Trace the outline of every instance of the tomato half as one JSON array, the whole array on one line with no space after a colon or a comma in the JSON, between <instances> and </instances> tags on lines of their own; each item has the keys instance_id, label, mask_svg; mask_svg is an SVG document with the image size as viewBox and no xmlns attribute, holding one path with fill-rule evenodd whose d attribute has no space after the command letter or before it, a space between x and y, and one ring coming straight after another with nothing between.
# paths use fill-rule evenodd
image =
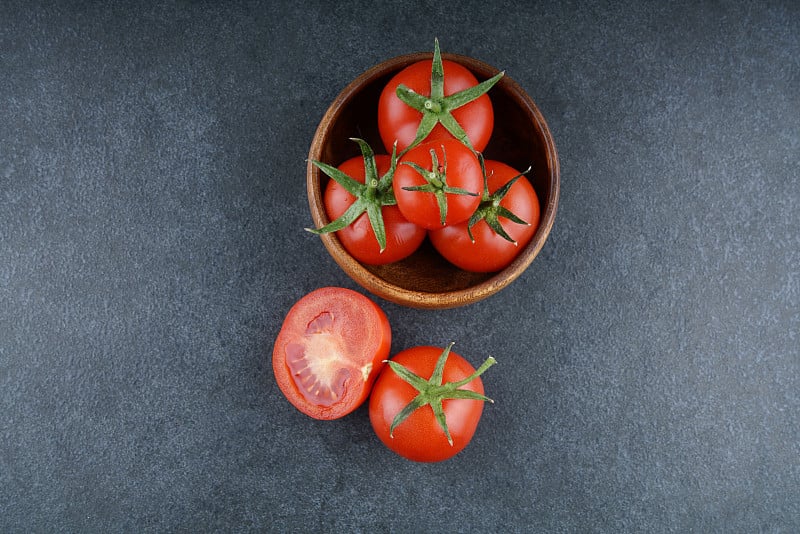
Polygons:
<instances>
[{"instance_id":1,"label":"tomato half","mask_svg":"<svg viewBox=\"0 0 800 534\"><path fill-rule=\"evenodd\" d=\"M509 241L492 229L484 217L469 229L469 221L445 227L429 233L431 242L438 252L452 263L462 269L475 272L492 272L500 270L508 266L531 240L537 229L540 217L540 205L534 188L524 176L520 176L507 191L498 204L515 215L527 224L512 221L500 214L496 218L502 228L513 241ZM485 165L488 178L488 193L494 193L514 178L520 175L518 171L506 164L498 161L486 160ZM490 202L483 201L480 208L490 211L497 208ZM471 232L474 242L470 237Z\"/></svg>"},{"instance_id":2,"label":"tomato half","mask_svg":"<svg viewBox=\"0 0 800 534\"><path fill-rule=\"evenodd\" d=\"M391 151L393 144L397 140L397 151L401 152L414 142L423 114L401 100L397 95L398 86L403 85L420 95L431 96L433 60L424 60L406 67L391 78L381 93L378 105L378 122L379 132L387 151ZM494 113L492 104L488 95L484 94L474 100L451 111L451 115L461 127L476 151L481 152L487 146L494 127ZM479 85L478 80L467 68L453 61L442 60L443 80L443 93L445 97ZM423 141L431 141L455 138L442 124L438 123Z\"/></svg>"},{"instance_id":3,"label":"tomato half","mask_svg":"<svg viewBox=\"0 0 800 534\"><path fill-rule=\"evenodd\" d=\"M386 247L382 252L367 213L363 213L352 223L336 232L337 237L347 251L361 263L376 265L398 261L410 255L420 246L426 235L425 229L407 220L396 205L381 206L386 239ZM329 180L324 195L324 203L327 215L332 220L339 218L357 199L335 180ZM337 168L360 183L365 183L365 171L364 160L361 156L348 159ZM376 155L375 159L378 175L383 176L391 167L391 157L387 155Z\"/></svg>"},{"instance_id":4,"label":"tomato half","mask_svg":"<svg viewBox=\"0 0 800 534\"><path fill-rule=\"evenodd\" d=\"M290 309L274 344L272 364L277 384L285 396L297 409L315 419L330 420L339 418L353 411L364 402L390 351L391 331L387 317L378 305L360 293L345 288L325 287L308 293Z\"/></svg>"},{"instance_id":5,"label":"tomato half","mask_svg":"<svg viewBox=\"0 0 800 534\"><path fill-rule=\"evenodd\" d=\"M459 223L468 219L480 203L483 181L480 163L476 154L457 140L450 139L422 144L410 150L400 159L394 177L393 186L398 207L406 219L427 229L436 229L446 225Z\"/></svg>"},{"instance_id":6,"label":"tomato half","mask_svg":"<svg viewBox=\"0 0 800 534\"><path fill-rule=\"evenodd\" d=\"M390 449L404 458L420 462L435 462L451 458L466 447L473 437L482 414L485 398L483 384L479 375L496 361L491 357L477 370L464 358L446 348L446 355L441 348L430 346L419 346L399 352L383 370L374 385L369 402L369 417L374 430L381 441ZM415 409L400 422L395 422L399 414L420 395L420 391L394 370L393 365L399 365L422 381L418 388L428 388L431 396L436 396L437 389L425 385L426 381L445 385L455 386L443 394L440 404L447 430L445 431L435 414L435 403L425 404ZM446 358L441 376L435 377L437 365L444 354Z\"/></svg>"}]
</instances>

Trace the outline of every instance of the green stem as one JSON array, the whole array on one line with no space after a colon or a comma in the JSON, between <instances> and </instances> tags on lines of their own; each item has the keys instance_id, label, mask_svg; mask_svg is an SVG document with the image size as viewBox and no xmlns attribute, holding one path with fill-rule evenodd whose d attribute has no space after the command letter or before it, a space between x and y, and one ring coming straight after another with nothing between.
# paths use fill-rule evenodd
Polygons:
<instances>
[{"instance_id":1,"label":"green stem","mask_svg":"<svg viewBox=\"0 0 800 534\"><path fill-rule=\"evenodd\" d=\"M452 115L452 111L466 105L487 93L503 76L505 72L500 72L494 76L476 85L447 96L444 95L444 77L443 64L438 39L435 39L431 71L429 96L427 97L410 90L407 86L400 84L395 91L397 96L403 103L423 114L415 138L411 144L403 153L422 142L430 133L437 124L441 124L454 137L471 149L472 145L464 129Z\"/></svg>"},{"instance_id":2,"label":"green stem","mask_svg":"<svg viewBox=\"0 0 800 534\"><path fill-rule=\"evenodd\" d=\"M429 99L425 101L424 105L425 109L430 111L434 113L440 113L442 109L442 106L440 102L437 102Z\"/></svg>"},{"instance_id":3,"label":"green stem","mask_svg":"<svg viewBox=\"0 0 800 534\"><path fill-rule=\"evenodd\" d=\"M394 429L408 418L414 411L425 406L430 405L438 422L450 445L454 444L447 424L442 401L449 399L461 399L494 402L486 396L471 390L459 389L476 379L490 367L496 363L495 359L491 356L486 359L480 367L467 377L456 382L442 383L446 361L454 344L452 341L442 352L429 379L425 379L415 374L404 366L392 361L388 362L390 368L402 379L418 391L417 396L399 412L395 416L390 426L390 436L393 436Z\"/></svg>"},{"instance_id":4,"label":"green stem","mask_svg":"<svg viewBox=\"0 0 800 534\"><path fill-rule=\"evenodd\" d=\"M530 171L531 167L511 179L493 193L489 194L488 183L488 178L483 155L478 153L483 179L483 192L482 199L480 204L468 221L467 226L468 235L471 241L476 241L471 231L472 227L483 219L491 230L504 239L516 245L516 241L506 232L499 220L501 216L517 224L528 225L530 224L500 204L503 199L517 180Z\"/></svg>"},{"instance_id":5,"label":"green stem","mask_svg":"<svg viewBox=\"0 0 800 534\"><path fill-rule=\"evenodd\" d=\"M436 198L440 214L440 221L442 226L446 224L447 206L447 194L474 196L479 195L462 188L457 188L448 186L447 181L447 161L446 152L442 144L442 162L441 167L435 149L430 149L431 161L430 169L421 166L413 162L401 162L402 164L407 165L414 169L426 182L424 185L402 187L409 191L415 191L434 194Z\"/></svg>"},{"instance_id":6,"label":"green stem","mask_svg":"<svg viewBox=\"0 0 800 534\"><path fill-rule=\"evenodd\" d=\"M336 167L317 161L311 161L315 166L347 190L356 199L339 218L317 229L306 228L310 233L321 234L339 231L353 223L361 214L366 213L382 253L386 247L386 234L382 210L384 206L396 205L396 199L393 192L392 183L397 163L396 147L393 151L390 169L382 176L378 176L377 167L374 152L366 141L356 138L350 138L360 146L364 163L365 179L363 184L344 173Z\"/></svg>"}]
</instances>

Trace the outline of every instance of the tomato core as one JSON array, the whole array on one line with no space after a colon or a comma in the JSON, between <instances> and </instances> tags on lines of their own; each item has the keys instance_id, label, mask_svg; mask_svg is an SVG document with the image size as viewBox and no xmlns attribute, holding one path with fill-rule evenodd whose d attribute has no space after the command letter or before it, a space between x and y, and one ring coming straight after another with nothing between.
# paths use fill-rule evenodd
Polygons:
<instances>
[{"instance_id":1,"label":"tomato core","mask_svg":"<svg viewBox=\"0 0 800 534\"><path fill-rule=\"evenodd\" d=\"M377 376L389 355L391 340L391 330L386 316L380 307L368 298L353 290L335 287L324 287L308 293L294 304L287 314L273 347L272 367L278 387L289 402L306 415L321 420L337 419L353 411L365 401Z\"/></svg>"},{"instance_id":2,"label":"tomato core","mask_svg":"<svg viewBox=\"0 0 800 534\"><path fill-rule=\"evenodd\" d=\"M289 368L291 377L297 389L307 401L320 406L331 406L344 396L351 373L348 369L341 366L342 362L347 361L346 353L341 344L341 338L333 333L334 317L332 313L326 311L321 313L309 323L302 338L295 342L288 343L285 348L286 363ZM369 375L372 365L368 364L361 372L365 375Z\"/></svg>"}]
</instances>

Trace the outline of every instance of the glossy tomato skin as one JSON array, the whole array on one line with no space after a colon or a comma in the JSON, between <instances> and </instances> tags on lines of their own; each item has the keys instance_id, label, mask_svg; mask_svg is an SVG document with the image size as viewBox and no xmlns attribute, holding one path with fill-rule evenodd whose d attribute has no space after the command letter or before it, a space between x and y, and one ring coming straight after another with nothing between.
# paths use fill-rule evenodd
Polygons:
<instances>
[{"instance_id":1,"label":"glossy tomato skin","mask_svg":"<svg viewBox=\"0 0 800 534\"><path fill-rule=\"evenodd\" d=\"M535 190L523 175L512 186L499 204L530 224L526 225L519 224L502 217L499 218L502 228L517 242L516 246L493 231L483 219L472 227L471 232L476 241L472 242L469 236L467 222L446 227L429 233L430 240L437 251L449 261L461 269L474 272L496 272L509 265L531 240L537 229L540 217L540 206ZM521 173L505 163L492 160L485 160L489 192L492 193Z\"/></svg>"},{"instance_id":2,"label":"glossy tomato skin","mask_svg":"<svg viewBox=\"0 0 800 534\"><path fill-rule=\"evenodd\" d=\"M421 144L407 152L399 161L394 177L393 186L398 207L406 219L426 229L437 229L442 227L439 208L434 193L404 190L410 186L421 186L426 184L425 178L407 163L414 163L428 170L433 170L431 150L435 150L440 168L447 162L446 177L448 186L465 189L476 196L447 193L447 213L445 225L456 224L468 219L480 203L483 180L479 160L474 152L457 140L450 139Z\"/></svg>"},{"instance_id":3,"label":"glossy tomato skin","mask_svg":"<svg viewBox=\"0 0 800 534\"><path fill-rule=\"evenodd\" d=\"M300 299L289 311L274 344L272 361L274 375L278 386L290 403L303 413L315 419L330 420L343 417L364 403L390 352L391 331L387 316L376 303L356 291L337 287L324 287L311 292Z\"/></svg>"},{"instance_id":4,"label":"glossy tomato skin","mask_svg":"<svg viewBox=\"0 0 800 534\"><path fill-rule=\"evenodd\" d=\"M447 424L454 443L450 445L431 408L429 404L416 410L404 421L398 425L390 437L390 427L394 417L417 395L417 390L398 376L390 367L386 366L379 376L370 395L369 408L370 421L379 439L391 450L403 457L418 462L437 462L451 458L465 448L475 434L483 409L484 401L468 399L444 399L443 404ZM403 350L391 359L425 379L429 379L433 373L437 360L442 353L441 347L422 346ZM461 356L451 351L444 366L443 383L456 382L470 376L476 369ZM482 394L484 390L480 376L459 389L467 389Z\"/></svg>"},{"instance_id":5,"label":"glossy tomato skin","mask_svg":"<svg viewBox=\"0 0 800 534\"><path fill-rule=\"evenodd\" d=\"M372 265L386 264L398 261L410 255L420 246L426 235L425 229L408 221L402 214L397 205L382 207L386 235L386 247L381 253L379 244L366 213L362 214L351 224L336 233L337 237L347 251L359 262ZM324 205L329 219L334 220L341 216L356 199L335 180L329 180L324 195ZM362 183L365 181L364 157L358 156L345 161L338 168L352 178ZM391 159L389 155L375 155L378 176L382 176L390 169Z\"/></svg>"},{"instance_id":6,"label":"glossy tomato skin","mask_svg":"<svg viewBox=\"0 0 800 534\"><path fill-rule=\"evenodd\" d=\"M402 84L424 96L430 96L432 60L425 60L413 64L400 71L390 80L381 93L378 106L378 120L379 132L387 152L391 152L392 147L396 139L398 152L405 150L414 140L422 115L399 99L396 94L397 87ZM483 151L488 144L494 125L494 115L492 103L488 95L484 94L475 100L452 111L452 115L465 131L474 149L479 152ZM443 60L444 82L444 95L448 96L479 84L477 78L465 67L453 61ZM425 141L452 139L454 138L441 124L437 124Z\"/></svg>"}]
</instances>

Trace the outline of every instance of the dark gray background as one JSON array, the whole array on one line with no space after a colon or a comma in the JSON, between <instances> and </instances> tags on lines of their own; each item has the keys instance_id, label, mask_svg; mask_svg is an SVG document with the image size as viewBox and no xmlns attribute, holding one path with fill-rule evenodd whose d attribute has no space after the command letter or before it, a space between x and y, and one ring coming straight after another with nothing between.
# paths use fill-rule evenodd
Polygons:
<instances>
[{"instance_id":1,"label":"dark gray background","mask_svg":"<svg viewBox=\"0 0 800 534\"><path fill-rule=\"evenodd\" d=\"M798 2L493 2L301 3L281 2L52 3L0 2L0 532L228 531L475 532L798 532L800 523L800 8ZM305 192L305 158L317 123L341 88L372 65L396 55L431 50L437 36L444 51L472 56L504 70L527 90L547 119L559 151L562 175L560 206L553 232L539 257L510 289L472 307L442 311L412 310L379 300L393 324L394 350L455 340L459 352L476 364L491 354L500 362L483 379L493 399L470 446L450 462L418 465L394 456L374 437L364 408L337 422L316 422L291 408L274 383L269 357L285 312L303 294L327 284L358 288L330 259L318 238L302 230L311 224Z\"/></svg>"}]
</instances>

